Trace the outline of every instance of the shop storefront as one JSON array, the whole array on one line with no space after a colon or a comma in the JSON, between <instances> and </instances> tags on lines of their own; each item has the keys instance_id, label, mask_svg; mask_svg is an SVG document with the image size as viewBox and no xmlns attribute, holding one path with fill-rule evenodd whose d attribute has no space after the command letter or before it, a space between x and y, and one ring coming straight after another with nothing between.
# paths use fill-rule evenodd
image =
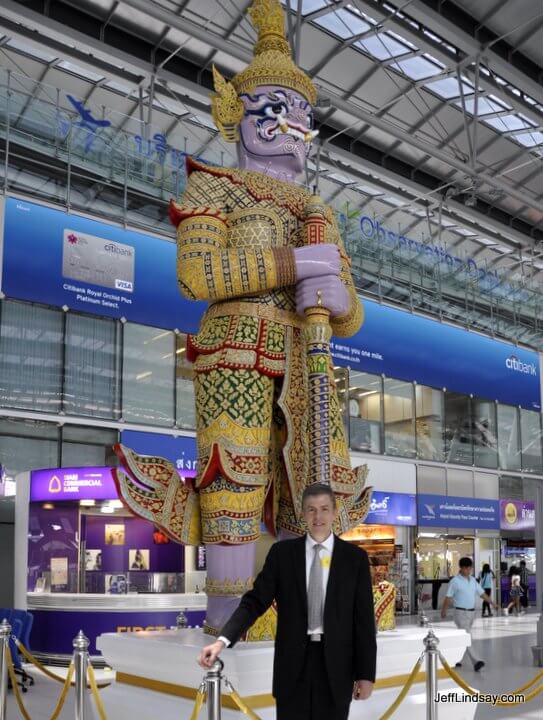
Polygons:
<instances>
[{"instance_id":1,"label":"shop storefront","mask_svg":"<svg viewBox=\"0 0 543 720\"><path fill-rule=\"evenodd\" d=\"M522 561L526 564L526 568L528 575L528 603L536 603L536 559L535 536L535 502L529 501L501 498L500 504L501 552L501 588L502 604L507 604L509 600L510 581L509 574L512 568L519 568Z\"/></svg>"},{"instance_id":2,"label":"shop storefront","mask_svg":"<svg viewBox=\"0 0 543 720\"><path fill-rule=\"evenodd\" d=\"M396 613L412 613L413 577L411 564L414 532L416 521L416 496L411 494L374 491L369 512L365 522L342 536L346 540L360 546L368 553L373 585L385 580L393 583L396 588Z\"/></svg>"},{"instance_id":3,"label":"shop storefront","mask_svg":"<svg viewBox=\"0 0 543 720\"><path fill-rule=\"evenodd\" d=\"M72 638L82 626L91 641L90 652L96 654L95 638L103 632L162 629L176 626L179 613L183 609L188 625L202 625L205 612L205 555L202 548L187 548L173 542L149 521L133 516L125 510L119 498L110 467L74 467L37 470L17 476L16 515L16 555L20 560L16 573L16 605L26 607L34 613L32 647L36 653L51 660L62 659L70 654ZM186 479L195 476L195 444L193 438L177 438L154 434L150 446L145 446L147 433L131 433L130 442L150 454L155 448L171 458L174 453L181 477Z\"/></svg>"},{"instance_id":4,"label":"shop storefront","mask_svg":"<svg viewBox=\"0 0 543 720\"><path fill-rule=\"evenodd\" d=\"M494 546L498 543L499 531L499 504L498 500L423 494L418 494L417 500L418 530L416 544L416 555L417 595L419 608L426 610L437 610L441 605L447 590L448 582L458 571L458 563L461 557L467 556L473 558L475 576L479 572L483 563L489 561L493 566L492 555Z\"/></svg>"}]
</instances>

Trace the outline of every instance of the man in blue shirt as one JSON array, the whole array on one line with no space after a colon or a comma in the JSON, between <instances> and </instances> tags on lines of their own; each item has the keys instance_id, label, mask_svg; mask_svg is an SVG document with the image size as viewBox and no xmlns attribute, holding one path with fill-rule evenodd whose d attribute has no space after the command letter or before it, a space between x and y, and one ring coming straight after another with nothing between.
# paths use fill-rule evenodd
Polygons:
<instances>
[{"instance_id":1,"label":"man in blue shirt","mask_svg":"<svg viewBox=\"0 0 543 720\"><path fill-rule=\"evenodd\" d=\"M447 593L442 606L441 617L445 620L449 605L454 602L454 622L459 629L465 629L471 637L471 629L475 615L475 603L477 597L481 597L495 607L492 601L478 582L472 576L473 563L470 557L462 557L459 562L459 573L449 581ZM470 647L467 647L462 662L467 656L470 660L476 673L486 664L474 655ZM461 667L462 661L455 665Z\"/></svg>"}]
</instances>

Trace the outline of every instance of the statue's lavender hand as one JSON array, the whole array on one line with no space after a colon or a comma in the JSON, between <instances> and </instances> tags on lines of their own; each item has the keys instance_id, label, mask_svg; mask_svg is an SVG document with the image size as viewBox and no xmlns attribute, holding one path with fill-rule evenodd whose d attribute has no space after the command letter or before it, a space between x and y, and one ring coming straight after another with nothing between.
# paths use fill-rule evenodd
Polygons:
<instances>
[{"instance_id":1,"label":"statue's lavender hand","mask_svg":"<svg viewBox=\"0 0 543 720\"><path fill-rule=\"evenodd\" d=\"M335 276L339 276L341 265L341 259L339 249L335 244L320 244L318 245L309 245L294 249L294 255L295 259L297 280L301 281L306 279L328 275Z\"/></svg>"},{"instance_id":2,"label":"statue's lavender hand","mask_svg":"<svg viewBox=\"0 0 543 720\"><path fill-rule=\"evenodd\" d=\"M347 290L337 275L322 275L324 276L310 278L297 282L296 295L296 307L298 314L303 316L306 309L310 307L314 307L318 305L318 291L320 291L321 305L329 311L332 317L341 316L346 315L349 309L350 301L349 295Z\"/></svg>"}]
</instances>

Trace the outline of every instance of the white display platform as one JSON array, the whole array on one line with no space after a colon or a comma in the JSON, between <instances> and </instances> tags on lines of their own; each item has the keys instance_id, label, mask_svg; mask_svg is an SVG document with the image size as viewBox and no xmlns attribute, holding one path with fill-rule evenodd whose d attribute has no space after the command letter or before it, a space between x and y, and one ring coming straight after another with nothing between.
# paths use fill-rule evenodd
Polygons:
<instances>
[{"instance_id":1,"label":"white display platform","mask_svg":"<svg viewBox=\"0 0 543 720\"><path fill-rule=\"evenodd\" d=\"M175 631L104 634L97 639L97 646L107 662L116 672L117 680L102 692L107 716L120 720L187 720L195 703L183 696L200 685L204 672L195 662L200 650L211 639L200 630L190 629ZM427 632L425 628L404 626L394 631L378 633L377 687L369 701L352 702L349 720L366 720L379 717L395 699L423 649L423 639ZM273 643L239 643L234 649L224 650L221 656L225 664L224 672L242 698L258 697L254 710L262 720L275 720L275 709L269 702L272 675ZM436 628L440 650L452 666L460 660L471 639L464 630ZM423 681L415 684L398 712L398 716L408 717L412 720L425 720L425 689ZM472 720L477 705L469 703L452 703L439 706L439 720ZM221 712L224 720L241 720L242 714L226 708ZM441 692L455 689L462 693L450 680L440 679L438 685ZM200 717L205 718L208 711L204 708ZM394 687L382 687L388 681Z\"/></svg>"}]
</instances>

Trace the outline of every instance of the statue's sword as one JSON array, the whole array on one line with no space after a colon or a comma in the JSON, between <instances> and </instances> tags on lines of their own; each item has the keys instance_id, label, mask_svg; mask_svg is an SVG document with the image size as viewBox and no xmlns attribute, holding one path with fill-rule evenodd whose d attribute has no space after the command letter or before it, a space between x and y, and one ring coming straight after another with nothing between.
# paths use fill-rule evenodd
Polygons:
<instances>
[{"instance_id":1,"label":"statue's sword","mask_svg":"<svg viewBox=\"0 0 543 720\"><path fill-rule=\"evenodd\" d=\"M322 304L321 292L317 291L315 306L305 309L306 321L304 331L306 346L309 389L309 483L331 484L330 439L330 341L332 333L330 323L330 313ZM316 194L311 197L306 207L304 226L305 244L312 245L325 243L325 205L319 196Z\"/></svg>"}]
</instances>

